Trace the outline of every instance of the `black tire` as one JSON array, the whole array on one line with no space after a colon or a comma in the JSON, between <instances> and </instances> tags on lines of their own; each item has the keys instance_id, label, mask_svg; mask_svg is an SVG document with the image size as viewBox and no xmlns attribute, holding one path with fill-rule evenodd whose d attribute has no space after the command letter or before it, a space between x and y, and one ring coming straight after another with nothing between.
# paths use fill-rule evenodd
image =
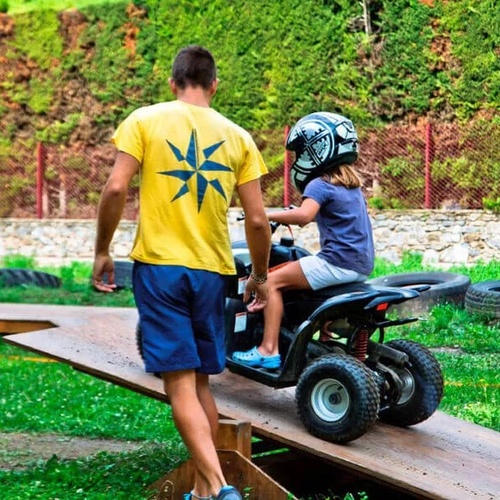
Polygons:
<instances>
[{"instance_id":1,"label":"black tire","mask_svg":"<svg viewBox=\"0 0 500 500\"><path fill-rule=\"evenodd\" d=\"M455 273L443 272L418 272L414 273L406 273L390 275L372 279L366 282L372 285L395 287L409 287L419 285L431 285L427 291L421 292L419 297L391 307L393 309L405 314L424 314L430 311L436 305L449 303L455 305L460 308L464 307L465 294L470 285L470 278L465 275Z\"/></svg>"},{"instance_id":2,"label":"black tire","mask_svg":"<svg viewBox=\"0 0 500 500\"><path fill-rule=\"evenodd\" d=\"M413 341L399 339L387 342L387 345L408 355L409 361L403 369L388 365L392 370L396 371L404 383L403 390L396 404L381 410L379 416L380 420L397 426L404 427L415 425L428 419L437 409L443 396L444 382L442 373L439 363L427 348Z\"/></svg>"},{"instance_id":3,"label":"black tire","mask_svg":"<svg viewBox=\"0 0 500 500\"><path fill-rule=\"evenodd\" d=\"M136 335L136 344L141 360L144 360L144 353L142 337L142 331L140 326L140 322L138 322L136 326L135 337ZM158 378L162 378L161 374L156 372L152 374Z\"/></svg>"},{"instance_id":4,"label":"black tire","mask_svg":"<svg viewBox=\"0 0 500 500\"><path fill-rule=\"evenodd\" d=\"M320 357L311 362L304 370L299 378L296 388L296 403L300 419L306 428L311 434L324 440L336 443L345 443L357 439L368 431L375 422L379 410L380 394L369 369L357 359L347 355L329 354Z\"/></svg>"},{"instance_id":5,"label":"black tire","mask_svg":"<svg viewBox=\"0 0 500 500\"><path fill-rule=\"evenodd\" d=\"M45 272L14 268L4 268L0 270L0 287L7 287L29 285L47 288L59 288L61 285L61 279L54 275Z\"/></svg>"},{"instance_id":6,"label":"black tire","mask_svg":"<svg viewBox=\"0 0 500 500\"><path fill-rule=\"evenodd\" d=\"M132 275L133 263L129 261L114 261L114 267L115 265L114 274L114 279L117 289L126 289L124 288L132 289ZM105 276L103 281L107 282L107 276Z\"/></svg>"},{"instance_id":7,"label":"black tire","mask_svg":"<svg viewBox=\"0 0 500 500\"><path fill-rule=\"evenodd\" d=\"M496 318L500 318L500 280L491 280L473 284L467 290L465 298L465 308L468 313L482 315Z\"/></svg>"},{"instance_id":8,"label":"black tire","mask_svg":"<svg viewBox=\"0 0 500 500\"><path fill-rule=\"evenodd\" d=\"M136 335L136 344L138 352L142 360L144 359L144 355L142 337L142 333L139 321L136 326L135 337Z\"/></svg>"}]
</instances>

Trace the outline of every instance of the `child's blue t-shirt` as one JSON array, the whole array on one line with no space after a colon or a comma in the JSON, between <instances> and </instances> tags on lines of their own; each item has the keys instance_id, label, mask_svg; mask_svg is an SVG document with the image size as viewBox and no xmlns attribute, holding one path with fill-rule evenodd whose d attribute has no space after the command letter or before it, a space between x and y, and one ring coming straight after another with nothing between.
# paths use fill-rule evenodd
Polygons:
<instances>
[{"instance_id":1,"label":"child's blue t-shirt","mask_svg":"<svg viewBox=\"0 0 500 500\"><path fill-rule=\"evenodd\" d=\"M303 194L303 198L311 198L320 205L316 218L320 239L321 250L318 252L317 256L336 266L370 276L374 266L374 248L372 228L364 196L360 188L351 189L333 184L319 177L308 183Z\"/></svg>"}]
</instances>

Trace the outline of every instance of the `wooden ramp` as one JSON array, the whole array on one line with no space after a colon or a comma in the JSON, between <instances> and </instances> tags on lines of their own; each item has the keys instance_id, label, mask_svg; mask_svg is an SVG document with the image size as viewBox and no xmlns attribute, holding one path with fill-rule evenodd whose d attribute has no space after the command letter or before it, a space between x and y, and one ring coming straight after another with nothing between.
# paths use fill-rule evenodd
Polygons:
<instances>
[{"instance_id":1,"label":"wooden ramp","mask_svg":"<svg viewBox=\"0 0 500 500\"><path fill-rule=\"evenodd\" d=\"M367 434L347 445L336 445L313 437L304 429L297 416L293 388L275 390L226 371L220 375L213 377L213 388L222 418L251 422L253 435L276 442L298 452L304 457L315 458L363 478L391 486L395 491L404 491L418 498L461 500L480 499L496 500L500 498L500 433L437 412L429 420L411 428L402 429L379 423ZM131 308L111 308L0 304L0 332L7 333L3 340L9 343L56 359L84 372L159 400L165 400L160 380L144 372L135 342L136 311Z\"/></svg>"}]
</instances>

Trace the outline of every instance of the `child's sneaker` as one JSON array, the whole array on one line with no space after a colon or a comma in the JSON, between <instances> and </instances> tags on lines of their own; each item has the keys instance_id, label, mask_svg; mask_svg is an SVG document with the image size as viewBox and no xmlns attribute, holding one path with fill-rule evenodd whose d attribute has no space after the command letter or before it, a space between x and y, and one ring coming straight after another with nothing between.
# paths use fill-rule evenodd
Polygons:
<instances>
[{"instance_id":1,"label":"child's sneaker","mask_svg":"<svg viewBox=\"0 0 500 500\"><path fill-rule=\"evenodd\" d=\"M242 500L242 496L241 495L235 487L228 485L223 487L222 487L217 496L215 500Z\"/></svg>"}]
</instances>

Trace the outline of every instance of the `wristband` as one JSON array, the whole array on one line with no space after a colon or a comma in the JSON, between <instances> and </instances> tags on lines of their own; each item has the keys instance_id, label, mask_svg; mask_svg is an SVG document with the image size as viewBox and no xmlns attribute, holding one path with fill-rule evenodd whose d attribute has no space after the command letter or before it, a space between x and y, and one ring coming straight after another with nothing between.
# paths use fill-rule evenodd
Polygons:
<instances>
[{"instance_id":1,"label":"wristband","mask_svg":"<svg viewBox=\"0 0 500 500\"><path fill-rule=\"evenodd\" d=\"M259 285L263 284L267 282L267 273L258 275L252 270L250 274L250 276L254 282L258 285Z\"/></svg>"}]
</instances>

